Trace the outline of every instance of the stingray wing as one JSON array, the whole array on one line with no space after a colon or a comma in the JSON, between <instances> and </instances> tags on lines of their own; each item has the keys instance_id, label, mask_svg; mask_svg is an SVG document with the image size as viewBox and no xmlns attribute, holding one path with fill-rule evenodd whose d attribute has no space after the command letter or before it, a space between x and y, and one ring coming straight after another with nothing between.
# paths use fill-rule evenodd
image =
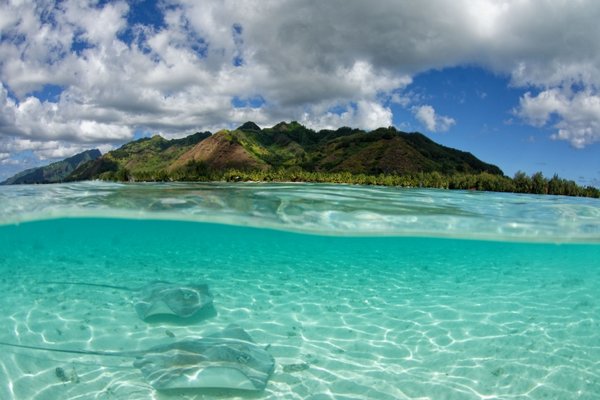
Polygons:
<instances>
[{"instance_id":1,"label":"stingray wing","mask_svg":"<svg viewBox=\"0 0 600 400\"><path fill-rule=\"evenodd\" d=\"M146 320L151 317L163 315L173 315L182 318L188 318L194 315L212 303L213 298L206 284L178 285L165 282L155 282L141 290L135 305L135 309L141 319Z\"/></svg>"},{"instance_id":2,"label":"stingray wing","mask_svg":"<svg viewBox=\"0 0 600 400\"><path fill-rule=\"evenodd\" d=\"M229 327L218 334L195 340L187 340L153 348L146 352L135 360L134 366L140 369L148 383L158 390L205 388L232 389L254 391L263 390L273 372L275 364L273 357L263 349L256 345L245 331L238 327Z\"/></svg>"}]
</instances>

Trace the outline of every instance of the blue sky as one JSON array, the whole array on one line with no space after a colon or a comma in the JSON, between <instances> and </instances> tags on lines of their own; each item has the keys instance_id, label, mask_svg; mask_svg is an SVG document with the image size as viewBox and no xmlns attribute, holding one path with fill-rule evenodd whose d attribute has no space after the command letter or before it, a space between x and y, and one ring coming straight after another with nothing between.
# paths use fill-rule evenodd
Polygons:
<instances>
[{"instance_id":1,"label":"blue sky","mask_svg":"<svg viewBox=\"0 0 600 400\"><path fill-rule=\"evenodd\" d=\"M0 180L28 167L45 164L93 147L106 151L139 136L160 134L168 138L185 136L193 132L235 127L250 119L263 127L294 119L314 129L349 126L367 129L392 125L403 131L419 131L442 144L471 152L484 161L495 163L510 177L519 169L529 173L540 171L600 187L600 41L600 3L593 1L542 0L538 2L481 0L399 2L393 0L308 2L300 0L259 1L255 0L170 0L150 1L44 0L24 2L11 0L0 3Z\"/></svg>"},{"instance_id":2,"label":"blue sky","mask_svg":"<svg viewBox=\"0 0 600 400\"><path fill-rule=\"evenodd\" d=\"M425 132L429 137L447 146L469 151L484 160L500 166L506 175L513 176L519 169L528 173L542 171L548 178L555 174L575 180L582 184L600 186L600 142L577 149L567 142L550 138L557 131L551 124L542 127L532 126L517 115L520 98L526 93L526 89L511 86L509 76L498 75L477 67L454 67L440 70L427 71L416 76L413 82L407 89L419 95L440 114L451 116L457 122L445 132L431 132L408 108L391 106L394 113L394 125L405 130Z\"/></svg>"}]
</instances>

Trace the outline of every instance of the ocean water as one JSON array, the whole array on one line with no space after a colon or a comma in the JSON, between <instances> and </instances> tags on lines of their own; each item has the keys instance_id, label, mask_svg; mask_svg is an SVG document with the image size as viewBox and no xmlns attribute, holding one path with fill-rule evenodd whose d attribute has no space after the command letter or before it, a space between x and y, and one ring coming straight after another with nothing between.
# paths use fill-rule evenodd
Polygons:
<instances>
[{"instance_id":1,"label":"ocean water","mask_svg":"<svg viewBox=\"0 0 600 400\"><path fill-rule=\"evenodd\" d=\"M0 399L461 399L600 399L600 202L596 199L313 184L114 184L93 182L64 185L0 187L0 342L65 349L104 351L138 350L187 338L204 337L235 322L272 355L277 365L264 391L247 393L223 390L161 391L152 388L128 358L48 352L0 345ZM45 282L77 282L136 287L158 280L209 284L217 315L193 323L143 322L135 313L129 292L112 288ZM66 377L56 375L59 367Z\"/></svg>"}]
</instances>

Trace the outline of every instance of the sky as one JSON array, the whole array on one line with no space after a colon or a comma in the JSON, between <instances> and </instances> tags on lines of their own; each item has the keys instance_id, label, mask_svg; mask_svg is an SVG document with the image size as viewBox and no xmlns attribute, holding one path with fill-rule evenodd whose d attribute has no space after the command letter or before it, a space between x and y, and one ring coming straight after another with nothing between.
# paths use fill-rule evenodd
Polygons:
<instances>
[{"instance_id":1,"label":"sky","mask_svg":"<svg viewBox=\"0 0 600 400\"><path fill-rule=\"evenodd\" d=\"M468 151L483 160L497 165L509 176L520 170L529 174L540 171L550 178L554 173L583 185L600 186L600 2L596 0L431 0L409 1L387 0L141 0L119 1L81 0L0 0L0 181L24 169L49 163L95 147L105 152L135 138L159 134L167 138L182 137L200 131L234 128L249 120L265 128L292 119L316 130L346 126L369 130L388 125L407 132L418 131L444 145Z\"/></svg>"}]
</instances>

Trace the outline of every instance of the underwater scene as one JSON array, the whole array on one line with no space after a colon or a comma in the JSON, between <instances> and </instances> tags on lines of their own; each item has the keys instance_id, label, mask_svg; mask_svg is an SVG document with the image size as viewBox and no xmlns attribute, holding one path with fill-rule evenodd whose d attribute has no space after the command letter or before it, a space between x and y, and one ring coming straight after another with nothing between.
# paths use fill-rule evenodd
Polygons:
<instances>
[{"instance_id":1,"label":"underwater scene","mask_svg":"<svg viewBox=\"0 0 600 400\"><path fill-rule=\"evenodd\" d=\"M88 182L75 184L0 186L0 399L586 399L600 399L600 203L595 199L477 192L318 184L202 183L126 184Z\"/></svg>"}]
</instances>

